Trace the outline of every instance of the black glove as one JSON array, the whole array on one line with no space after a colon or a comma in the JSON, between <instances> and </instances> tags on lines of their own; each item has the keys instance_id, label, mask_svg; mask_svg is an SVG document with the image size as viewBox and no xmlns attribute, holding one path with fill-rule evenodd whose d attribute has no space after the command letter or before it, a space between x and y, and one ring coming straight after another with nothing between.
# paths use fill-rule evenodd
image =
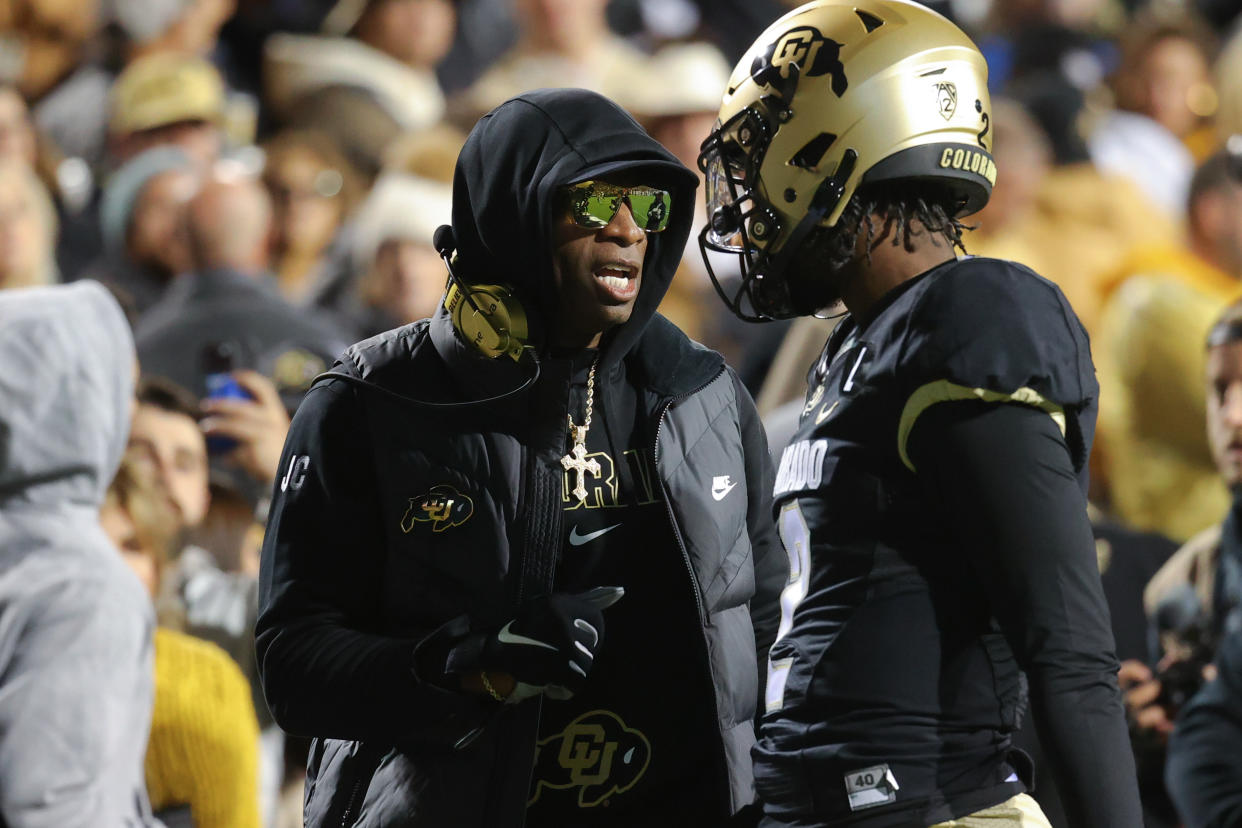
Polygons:
<instances>
[{"instance_id":1,"label":"black glove","mask_svg":"<svg viewBox=\"0 0 1242 828\"><path fill-rule=\"evenodd\" d=\"M598 587L582 593L556 593L537 597L520 607L516 616L487 638L479 661L483 670L508 673L515 679L516 687L506 701L512 703L548 691L551 697L565 699L582 688L603 638L604 627L602 610L615 603L625 594L622 587Z\"/></svg>"}]
</instances>

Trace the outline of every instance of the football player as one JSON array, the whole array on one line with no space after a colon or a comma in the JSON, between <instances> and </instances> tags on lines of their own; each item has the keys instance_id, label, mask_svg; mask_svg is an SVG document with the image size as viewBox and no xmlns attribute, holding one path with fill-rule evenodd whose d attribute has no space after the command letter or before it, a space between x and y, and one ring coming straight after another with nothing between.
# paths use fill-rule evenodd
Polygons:
<instances>
[{"instance_id":1,"label":"football player","mask_svg":"<svg viewBox=\"0 0 1242 828\"><path fill-rule=\"evenodd\" d=\"M762 34L731 76L716 128L703 145L700 163L708 179L709 222L699 239L704 250L736 253L741 280L712 276L723 299L743 319L766 320L821 313L842 302L846 313L812 368L800 427L780 460L773 507L791 565L778 637L770 653L765 715L754 757L765 826L1048 826L1033 799L1031 761L1010 746L1029 696L1073 826L1132 828L1143 824L1116 676L1117 664L1086 511L1086 468L1095 422L1097 388L1086 335L1060 290L1021 264L965 256L960 219L984 206L995 180L985 62L974 44L947 19L905 0L819 0L787 14Z\"/></svg>"}]
</instances>

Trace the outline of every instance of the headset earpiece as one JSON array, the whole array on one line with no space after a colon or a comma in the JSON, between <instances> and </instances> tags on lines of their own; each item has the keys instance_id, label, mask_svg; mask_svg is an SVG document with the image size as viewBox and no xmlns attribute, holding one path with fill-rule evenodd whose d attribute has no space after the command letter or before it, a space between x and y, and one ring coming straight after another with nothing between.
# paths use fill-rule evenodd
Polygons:
<instances>
[{"instance_id":1,"label":"headset earpiece","mask_svg":"<svg viewBox=\"0 0 1242 828\"><path fill-rule=\"evenodd\" d=\"M451 225L441 225L433 235L433 245L445 263L449 276L444 302L454 327L462 338L484 356L491 359L507 354L517 363L528 343L529 332L526 314L522 305L510 287L502 285L469 285L459 278L453 269L455 238Z\"/></svg>"},{"instance_id":2,"label":"headset earpiece","mask_svg":"<svg viewBox=\"0 0 1242 828\"><path fill-rule=\"evenodd\" d=\"M528 341L528 322L523 306L510 288L502 285L466 285L452 275L444 301L453 325L463 339L485 357L494 358L506 355L518 362Z\"/></svg>"}]
</instances>

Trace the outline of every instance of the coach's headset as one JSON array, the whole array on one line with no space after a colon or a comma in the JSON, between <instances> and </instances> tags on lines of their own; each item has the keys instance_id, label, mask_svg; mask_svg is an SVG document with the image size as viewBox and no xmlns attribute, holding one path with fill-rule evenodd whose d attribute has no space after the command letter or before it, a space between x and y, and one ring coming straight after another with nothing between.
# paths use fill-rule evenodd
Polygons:
<instances>
[{"instance_id":1,"label":"coach's headset","mask_svg":"<svg viewBox=\"0 0 1242 828\"><path fill-rule=\"evenodd\" d=\"M448 283L444 304L453 326L463 340L479 354L491 359L507 356L518 363L529 347L529 328L525 309L510 287L496 284L468 284L455 274L453 264L456 241L451 225L440 225L433 235L433 245L448 269Z\"/></svg>"},{"instance_id":2,"label":"coach's headset","mask_svg":"<svg viewBox=\"0 0 1242 828\"><path fill-rule=\"evenodd\" d=\"M503 285L486 284L472 285L459 278L452 267L457 240L450 225L442 225L433 233L433 246L445 263L448 273L448 285L443 304L450 315L451 323L463 342L477 354L490 359L508 356L516 363L520 363L524 355L528 355L534 368L530 376L516 388L488 398L449 403L420 400L399 394L367 380L337 371L329 371L319 375L314 382L327 378L337 378L355 385L368 387L399 402L432 409L454 409L495 402L522 392L538 380L540 373L540 364L535 348L530 345L527 315L524 308L511 288Z\"/></svg>"}]
</instances>

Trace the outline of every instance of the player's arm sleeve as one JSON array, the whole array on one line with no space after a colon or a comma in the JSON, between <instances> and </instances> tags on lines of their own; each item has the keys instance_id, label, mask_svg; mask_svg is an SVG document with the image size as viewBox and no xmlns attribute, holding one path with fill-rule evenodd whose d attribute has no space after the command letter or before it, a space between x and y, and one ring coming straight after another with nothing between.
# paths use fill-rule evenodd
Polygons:
<instances>
[{"instance_id":1,"label":"player's arm sleeve","mask_svg":"<svg viewBox=\"0 0 1242 828\"><path fill-rule=\"evenodd\" d=\"M1186 828L1228 828L1242 824L1242 633L1235 632L1225 639L1217 655L1218 678L1201 690L1177 719L1175 731L1170 741L1165 771L1166 785Z\"/></svg>"},{"instance_id":2,"label":"player's arm sleeve","mask_svg":"<svg viewBox=\"0 0 1242 828\"><path fill-rule=\"evenodd\" d=\"M450 746L479 726L486 716L482 701L453 689L442 673L443 651L454 636L464 634L465 619L456 619L434 629L389 632L380 614L385 547L372 454L353 389L339 380L311 389L292 421L271 506L261 559L256 649L264 695L276 721L290 733L344 739L408 740ZM439 652L439 657L423 658L426 651Z\"/></svg>"},{"instance_id":3,"label":"player's arm sleeve","mask_svg":"<svg viewBox=\"0 0 1242 828\"><path fill-rule=\"evenodd\" d=\"M768 652L775 639L780 624L780 595L788 577L788 559L779 539L772 512L772 494L774 486L774 471L764 430L753 401L741 381L734 375L735 386L739 402L741 431L746 465L748 500L747 522L754 564L755 593L749 604L755 636L760 689L766 682ZM761 704L756 716L763 713Z\"/></svg>"},{"instance_id":4,"label":"player's arm sleeve","mask_svg":"<svg viewBox=\"0 0 1242 828\"><path fill-rule=\"evenodd\" d=\"M1125 828L1142 824L1134 766L1116 676L1118 666L1083 493L1061 429L1048 413L1029 404L970 402L940 403L924 411L909 438L909 452L926 495L937 505L961 545L988 596L991 608L1028 679L1041 742L1048 753L1072 828Z\"/></svg>"}]
</instances>

